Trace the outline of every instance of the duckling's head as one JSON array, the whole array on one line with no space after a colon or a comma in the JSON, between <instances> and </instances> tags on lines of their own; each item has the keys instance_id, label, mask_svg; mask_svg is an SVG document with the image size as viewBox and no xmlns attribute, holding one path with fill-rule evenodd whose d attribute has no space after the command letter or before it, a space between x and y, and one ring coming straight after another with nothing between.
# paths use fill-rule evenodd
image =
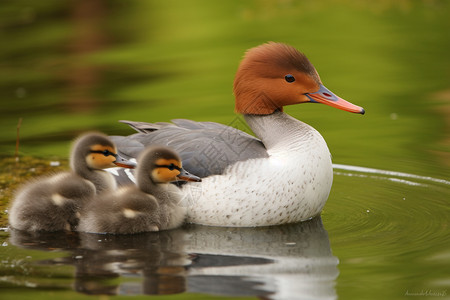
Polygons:
<instances>
[{"instance_id":1,"label":"duckling's head","mask_svg":"<svg viewBox=\"0 0 450 300\"><path fill-rule=\"evenodd\" d=\"M316 70L306 56L293 47L285 44L271 42L248 50L237 71L234 83L235 104L236 112L244 114L252 114L261 115L270 114L277 110L283 110L282 106L309 102L326 104L350 112L364 114L364 109L340 98L324 87Z\"/></svg>"},{"instance_id":2,"label":"duckling's head","mask_svg":"<svg viewBox=\"0 0 450 300\"><path fill-rule=\"evenodd\" d=\"M85 168L99 170L114 167L134 168L137 165L123 158L117 154L117 150L113 142L104 134L95 132L91 132L79 136L74 142L71 153L71 165L73 170L77 170L81 168Z\"/></svg>"},{"instance_id":3,"label":"duckling's head","mask_svg":"<svg viewBox=\"0 0 450 300\"><path fill-rule=\"evenodd\" d=\"M149 179L154 183L167 183L179 180L188 181L201 182L200 178L187 172L187 171L182 168L182 162L180 157L172 150L166 147L152 146L144 150L140 155L138 159L138 167L136 171L136 177L138 181L138 185L140 186L140 180L145 181Z\"/></svg>"}]
</instances>

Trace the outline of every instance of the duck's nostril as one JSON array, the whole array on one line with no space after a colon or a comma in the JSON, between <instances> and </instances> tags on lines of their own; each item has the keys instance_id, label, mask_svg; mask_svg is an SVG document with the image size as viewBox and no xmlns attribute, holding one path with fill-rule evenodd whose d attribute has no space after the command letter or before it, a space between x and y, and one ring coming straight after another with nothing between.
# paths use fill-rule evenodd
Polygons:
<instances>
[{"instance_id":1,"label":"duck's nostril","mask_svg":"<svg viewBox=\"0 0 450 300\"><path fill-rule=\"evenodd\" d=\"M328 93L323 93L324 96L328 97L332 97L333 96Z\"/></svg>"}]
</instances>

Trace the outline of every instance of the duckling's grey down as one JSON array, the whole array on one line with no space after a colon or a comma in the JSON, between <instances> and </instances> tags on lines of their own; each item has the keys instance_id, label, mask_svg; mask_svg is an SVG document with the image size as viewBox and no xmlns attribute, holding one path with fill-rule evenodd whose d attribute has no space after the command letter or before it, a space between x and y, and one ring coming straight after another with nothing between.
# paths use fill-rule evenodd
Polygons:
<instances>
[{"instance_id":1,"label":"duckling's grey down","mask_svg":"<svg viewBox=\"0 0 450 300\"><path fill-rule=\"evenodd\" d=\"M9 212L9 220L11 227L21 230L36 231L46 231L73 230L78 222L78 211L86 201L97 193L116 188L116 184L112 176L102 169L119 166L132 168L136 165L117 155L116 147L108 137L100 133L87 133L76 139L72 147L70 161L71 171L58 173L52 176L46 176L33 180L18 190Z\"/></svg>"},{"instance_id":2,"label":"duckling's grey down","mask_svg":"<svg viewBox=\"0 0 450 300\"><path fill-rule=\"evenodd\" d=\"M123 187L119 190L98 195L83 208L80 218L79 231L95 233L130 234L142 232L164 230L175 228L181 225L185 219L186 209L180 205L182 198L181 192L176 186L168 183L176 180L201 181L199 177L189 174L183 169L180 157L170 149L154 146L148 148L142 152L138 159L138 164L135 175L137 180L137 185L131 185Z\"/></svg>"}]
</instances>

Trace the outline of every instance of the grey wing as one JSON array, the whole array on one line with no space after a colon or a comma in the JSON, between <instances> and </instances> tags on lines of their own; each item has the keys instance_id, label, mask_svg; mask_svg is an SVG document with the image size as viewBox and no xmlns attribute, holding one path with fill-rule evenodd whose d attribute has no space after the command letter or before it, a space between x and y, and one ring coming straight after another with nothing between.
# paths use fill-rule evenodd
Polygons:
<instances>
[{"instance_id":1,"label":"grey wing","mask_svg":"<svg viewBox=\"0 0 450 300\"><path fill-rule=\"evenodd\" d=\"M189 172L198 176L203 177L215 174L221 174L227 166L239 161L255 158L268 157L266 149L260 140L240 130L222 124L210 122L197 122L189 120L179 119L171 121L174 123L155 123L155 124L140 122L122 121L138 131L138 133L124 137L111 137L117 146L119 153L127 157L137 157L140 152L147 146L152 145L160 145L169 147L178 152L182 159L184 168Z\"/></svg>"}]
</instances>

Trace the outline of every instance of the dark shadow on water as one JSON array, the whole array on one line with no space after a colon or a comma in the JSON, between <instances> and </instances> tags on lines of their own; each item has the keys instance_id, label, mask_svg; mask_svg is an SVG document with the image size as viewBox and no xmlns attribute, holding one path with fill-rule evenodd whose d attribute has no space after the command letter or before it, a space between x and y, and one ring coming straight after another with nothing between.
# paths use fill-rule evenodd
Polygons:
<instances>
[{"instance_id":1,"label":"dark shadow on water","mask_svg":"<svg viewBox=\"0 0 450 300\"><path fill-rule=\"evenodd\" d=\"M309 298L307 299L337 298L334 286L338 273L337 267L338 259L332 255L327 233L319 217L310 221L297 224L262 228L225 228L191 225L175 230L156 233L148 233L133 235L104 235L80 233L31 233L11 230L10 243L23 248L46 251L64 251L68 253L65 257L33 262L38 265L72 265L75 269L73 286L76 291L88 294L125 294L129 295L148 294L202 293L229 296L257 296L272 299Z\"/></svg>"}]
</instances>

